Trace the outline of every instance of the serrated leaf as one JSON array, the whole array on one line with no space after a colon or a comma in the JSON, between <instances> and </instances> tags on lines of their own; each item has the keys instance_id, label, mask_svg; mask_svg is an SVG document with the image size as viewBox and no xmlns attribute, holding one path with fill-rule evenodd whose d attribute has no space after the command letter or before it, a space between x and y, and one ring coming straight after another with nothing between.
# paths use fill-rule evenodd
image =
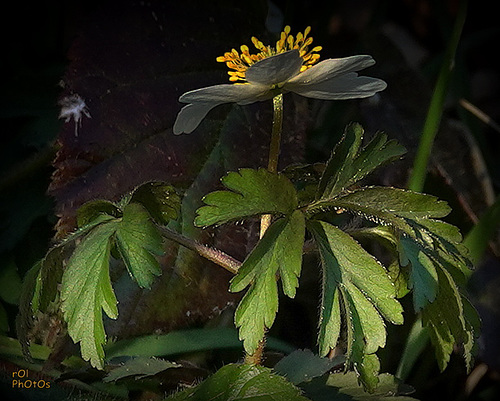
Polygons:
<instances>
[{"instance_id":1,"label":"serrated leaf","mask_svg":"<svg viewBox=\"0 0 500 401\"><path fill-rule=\"evenodd\" d=\"M424 243L428 252L433 254L435 258L447 267L448 271L452 274L455 281L460 284L465 285L466 279L470 274L472 267L472 263L469 258L469 254L468 249L461 243L462 236L458 228L450 224L438 220L430 219L417 219L410 223L416 228L418 232L424 232L428 235L420 235L419 239L423 240L427 239L428 241Z\"/></svg>"},{"instance_id":2,"label":"serrated leaf","mask_svg":"<svg viewBox=\"0 0 500 401\"><path fill-rule=\"evenodd\" d=\"M455 344L468 344L464 349L464 357L470 370L471 352L473 338L473 334L468 323L465 319L463 299L459 292L457 287L450 274L446 269L438 268L437 270L439 285L439 290L435 301L427 305L422 311L422 320L424 325L428 328L431 340L435 348L435 352L438 365L441 371L445 369L448 363Z\"/></svg>"},{"instance_id":3,"label":"serrated leaf","mask_svg":"<svg viewBox=\"0 0 500 401\"><path fill-rule=\"evenodd\" d=\"M296 190L288 178L282 174L274 174L264 169L250 169L246 168L228 174L222 178L222 183L230 191L215 191L205 196L203 200L206 205L198 209L194 224L200 227L223 223L251 216L271 213L290 214L298 205Z\"/></svg>"},{"instance_id":4,"label":"serrated leaf","mask_svg":"<svg viewBox=\"0 0 500 401\"><path fill-rule=\"evenodd\" d=\"M353 162L360 148L363 136L363 128L358 124L350 124L345 129L343 137L334 149L328 161L318 187L318 198L326 197L331 198L340 192L344 187L353 174L352 167Z\"/></svg>"},{"instance_id":5,"label":"serrated leaf","mask_svg":"<svg viewBox=\"0 0 500 401\"><path fill-rule=\"evenodd\" d=\"M326 209L345 209L365 216L370 219L379 221L383 223L390 224L408 233L412 233L404 219L415 219L433 217L439 218L446 216L451 210L445 201L440 201L434 196L391 187L365 187L334 198L327 198L321 199L308 205L307 210L313 214L315 210L322 211Z\"/></svg>"},{"instance_id":6,"label":"serrated leaf","mask_svg":"<svg viewBox=\"0 0 500 401\"><path fill-rule=\"evenodd\" d=\"M163 255L162 241L162 237L159 231L153 223L147 210L140 203L130 203L123 208L123 216L120 222L117 226L115 237L118 250L130 274L137 282L140 287L146 288L150 288L155 276L158 276L161 272L159 264L154 255Z\"/></svg>"},{"instance_id":7,"label":"serrated leaf","mask_svg":"<svg viewBox=\"0 0 500 401\"><path fill-rule=\"evenodd\" d=\"M337 195L345 189L365 177L377 168L390 161L397 159L406 152L405 148L393 140L387 141L387 135L383 133L377 133L372 139L364 148L360 150L361 143L363 138L364 132L363 128L358 123L354 123L347 126L341 140L334 150L327 164L319 185L317 198L331 198Z\"/></svg>"},{"instance_id":8,"label":"serrated leaf","mask_svg":"<svg viewBox=\"0 0 500 401\"><path fill-rule=\"evenodd\" d=\"M402 307L395 298L395 289L385 269L374 257L369 254L350 236L331 224L314 220L309 226L318 245L321 257L323 269L323 290L320 323L319 343L320 355L326 355L332 348L336 347L340 330L340 315L347 326L348 342L347 356L349 365L355 366L368 389L372 386L371 380L372 376L370 372L366 374L365 367L369 370L368 366L362 365L366 355L375 353L379 347L385 347L385 327L381 315L392 323L399 324L403 323Z\"/></svg>"},{"instance_id":9,"label":"serrated leaf","mask_svg":"<svg viewBox=\"0 0 500 401\"><path fill-rule=\"evenodd\" d=\"M401 235L400 244L401 244L400 253L401 266L407 266L410 262L411 266L408 284L412 292L414 308L417 313L430 302L435 300L438 290L438 277L434 261L425 252L421 245L410 238Z\"/></svg>"},{"instance_id":10,"label":"serrated leaf","mask_svg":"<svg viewBox=\"0 0 500 401\"><path fill-rule=\"evenodd\" d=\"M193 401L258 401L265 400L274 401L307 401L308 399L301 395L301 391L291 383L285 380L282 376L273 374L271 370L262 366L230 364L219 369L216 373L194 388L191 388L175 394L167 398L167 400L174 401L188 400Z\"/></svg>"},{"instance_id":11,"label":"serrated leaf","mask_svg":"<svg viewBox=\"0 0 500 401\"><path fill-rule=\"evenodd\" d=\"M102 309L111 318L116 318L118 314L116 297L112 288L109 273L109 262L111 243L111 238L117 227L117 221L112 221L98 226L82 239L76 248L67 265L62 278L61 298L64 317L68 325L68 333L76 344L80 341L81 353L84 360L90 360L91 365L97 368L102 368L104 355L103 346L106 340L102 316Z\"/></svg>"},{"instance_id":12,"label":"serrated leaf","mask_svg":"<svg viewBox=\"0 0 500 401\"><path fill-rule=\"evenodd\" d=\"M95 221L99 216L105 215L117 218L121 216L121 211L117 205L112 202L105 200L93 200L86 203L79 207L77 211L77 226L80 228L87 227Z\"/></svg>"},{"instance_id":13,"label":"serrated leaf","mask_svg":"<svg viewBox=\"0 0 500 401\"><path fill-rule=\"evenodd\" d=\"M379 385L373 393L368 393L358 384L357 375L353 372L347 372L346 374L338 373L330 374L326 383L326 386L338 389L338 399L343 401L348 400L367 401L372 400L376 401L380 400L409 401L414 401L417 399L406 396L415 390L409 386L403 385L397 378L392 375L385 373L378 375Z\"/></svg>"},{"instance_id":14,"label":"serrated leaf","mask_svg":"<svg viewBox=\"0 0 500 401\"><path fill-rule=\"evenodd\" d=\"M56 297L58 293L58 285L60 284L63 271L63 262L67 253L67 246L76 240L83 237L93 229L101 224L114 220L112 216L105 214L97 213L87 224L74 231L59 243L48 251L44 258L39 261L38 273L36 279L36 283L31 304L33 313L39 311L46 311L48 306Z\"/></svg>"},{"instance_id":15,"label":"serrated leaf","mask_svg":"<svg viewBox=\"0 0 500 401\"><path fill-rule=\"evenodd\" d=\"M141 203L147 210L153 219L159 224L165 225L171 220L175 219L178 217L181 205L181 199L175 188L171 185L161 182L148 182L135 189L132 195L130 202Z\"/></svg>"},{"instance_id":16,"label":"serrated leaf","mask_svg":"<svg viewBox=\"0 0 500 401\"><path fill-rule=\"evenodd\" d=\"M351 185L365 177L379 167L385 164L400 158L404 154L406 153L406 149L395 140L388 140L386 134L379 132L372 139L361 151L355 160L353 168L354 174L348 184Z\"/></svg>"},{"instance_id":17,"label":"serrated leaf","mask_svg":"<svg viewBox=\"0 0 500 401\"><path fill-rule=\"evenodd\" d=\"M235 324L239 327L240 339L244 341L244 347L247 352L253 353L266 330L272 326L278 307L278 292L276 274L280 275L284 292L288 297L294 298L300 274L302 259L302 251L305 233L305 217L300 211L296 211L290 216L279 220L272 224L254 249L248 256L231 282L230 291L236 292L241 291L246 287L250 287L238 306L235 315Z\"/></svg>"},{"instance_id":18,"label":"serrated leaf","mask_svg":"<svg viewBox=\"0 0 500 401\"><path fill-rule=\"evenodd\" d=\"M122 365L114 369L106 375L103 379L104 382L116 381L126 377L134 376L136 380L144 378L144 377L153 376L165 370L172 368L178 368L182 365L157 358L137 357L127 361Z\"/></svg>"}]
</instances>

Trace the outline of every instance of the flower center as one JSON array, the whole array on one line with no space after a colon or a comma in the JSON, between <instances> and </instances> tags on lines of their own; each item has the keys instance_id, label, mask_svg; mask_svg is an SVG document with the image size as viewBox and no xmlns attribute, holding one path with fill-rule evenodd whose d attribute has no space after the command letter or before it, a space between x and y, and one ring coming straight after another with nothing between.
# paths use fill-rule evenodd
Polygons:
<instances>
[{"instance_id":1,"label":"flower center","mask_svg":"<svg viewBox=\"0 0 500 401\"><path fill-rule=\"evenodd\" d=\"M300 56L303 60L302 66L300 72L304 71L311 67L319 60L320 56L317 52L321 51L322 47L317 46L309 50L309 46L313 43L313 38L308 36L312 27L307 27L302 35L300 31L296 36L290 35L291 26L285 26L275 47L266 46L255 37L251 38L253 44L259 52L251 55L248 46L244 45L240 46L241 54L234 48L231 52L227 52L222 56L216 58L217 62L225 62L228 68L234 71L228 71L230 81L237 83L239 81L246 82L245 74L249 67L257 62L274 55L295 49L299 50Z\"/></svg>"}]
</instances>

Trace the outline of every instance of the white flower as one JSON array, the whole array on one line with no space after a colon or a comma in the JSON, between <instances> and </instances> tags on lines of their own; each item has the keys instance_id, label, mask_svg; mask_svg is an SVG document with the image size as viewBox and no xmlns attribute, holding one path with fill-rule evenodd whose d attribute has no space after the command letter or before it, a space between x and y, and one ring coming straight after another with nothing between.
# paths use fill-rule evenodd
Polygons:
<instances>
[{"instance_id":1,"label":"white flower","mask_svg":"<svg viewBox=\"0 0 500 401\"><path fill-rule=\"evenodd\" d=\"M178 100L188 104L182 108L178 115L173 128L174 134L189 133L194 131L209 111L220 104L233 103L244 105L272 98L281 93L293 92L306 97L318 99L331 100L362 98L369 97L386 88L386 83L380 79L362 76L358 76L357 72L376 63L371 56L363 55L337 59L328 59L315 64L320 56L314 52L321 50L320 46L308 51L308 45L312 42L312 38L307 38L310 28L306 29L304 35L299 33L294 41L293 36L289 35L290 28L286 27L275 48L266 47L255 38L252 38L253 43L261 52L256 55L250 55L246 46L241 47L241 55L234 49L217 59L236 71L229 72L231 81L244 81L244 83L224 84L202 88L185 93Z\"/></svg>"}]
</instances>

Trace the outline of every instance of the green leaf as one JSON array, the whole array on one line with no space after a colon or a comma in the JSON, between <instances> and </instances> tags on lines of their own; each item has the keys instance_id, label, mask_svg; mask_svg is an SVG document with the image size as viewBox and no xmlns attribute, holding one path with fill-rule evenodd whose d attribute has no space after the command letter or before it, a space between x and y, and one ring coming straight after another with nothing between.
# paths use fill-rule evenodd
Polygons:
<instances>
[{"instance_id":1,"label":"green leaf","mask_svg":"<svg viewBox=\"0 0 500 401\"><path fill-rule=\"evenodd\" d=\"M264 169L241 169L237 172L231 172L222 178L222 183L228 190L212 192L202 199L206 205L197 210L198 215L195 219L195 225L200 227L225 223L229 221L251 216L270 213L276 214L289 214L296 208L298 203L295 188L288 178L282 174L274 174Z\"/></svg>"},{"instance_id":2,"label":"green leaf","mask_svg":"<svg viewBox=\"0 0 500 401\"><path fill-rule=\"evenodd\" d=\"M102 318L102 309L111 318L116 318L118 314L117 301L112 288L109 273L109 261L112 236L116 230L117 224L114 220L96 227L79 243L69 261L62 278L61 298L64 317L68 325L68 332L75 343L80 342L82 356L84 360L90 360L92 366L103 369L103 345L106 340Z\"/></svg>"},{"instance_id":3,"label":"green leaf","mask_svg":"<svg viewBox=\"0 0 500 401\"><path fill-rule=\"evenodd\" d=\"M103 379L104 382L116 381L126 377L135 376L136 380L144 378L144 377L153 376L165 370L172 368L179 368L181 365L161 359L144 357L137 357L127 361L121 366L114 369L106 375Z\"/></svg>"},{"instance_id":4,"label":"green leaf","mask_svg":"<svg viewBox=\"0 0 500 401\"><path fill-rule=\"evenodd\" d=\"M275 401L307 401L308 399L301 395L301 391L291 383L285 380L282 376L273 374L271 370L262 366L230 364L221 368L213 375L194 388L190 388L175 394L167 398L167 400L174 401L188 400L193 401L260 401L264 400Z\"/></svg>"},{"instance_id":5,"label":"green leaf","mask_svg":"<svg viewBox=\"0 0 500 401\"><path fill-rule=\"evenodd\" d=\"M38 271L36 279L36 284L31 303L33 313L39 311L46 311L50 303L56 299L59 291L58 287L61 282L64 268L63 263L68 254L69 245L73 243L76 239L82 238L94 228L100 225L114 220L114 217L105 213L96 213L93 218L88 221L87 224L77 229L48 251L44 258L37 262L38 266Z\"/></svg>"},{"instance_id":6,"label":"green leaf","mask_svg":"<svg viewBox=\"0 0 500 401\"><path fill-rule=\"evenodd\" d=\"M431 340L434 346L438 365L441 371L445 369L448 363L455 344L465 344L464 351L464 357L467 364L467 368L470 369L472 356L471 353L474 333L471 329L473 324L467 323L465 319L464 306L463 300L453 279L447 270L439 267L437 270L439 286L438 294L434 302L427 305L422 311L422 316L423 324L428 328ZM468 316L472 322L477 321L477 317L472 319L471 313L474 312L469 309ZM467 308L471 308L467 301Z\"/></svg>"},{"instance_id":7,"label":"green leaf","mask_svg":"<svg viewBox=\"0 0 500 401\"><path fill-rule=\"evenodd\" d=\"M438 277L434 261L425 253L421 245L420 245L412 239L401 235L400 243L401 245L400 252L401 250L400 258L402 266L407 266L410 262L411 266L408 284L413 291L413 302L416 313L423 308L430 302L435 300L438 290Z\"/></svg>"},{"instance_id":8,"label":"green leaf","mask_svg":"<svg viewBox=\"0 0 500 401\"><path fill-rule=\"evenodd\" d=\"M235 315L236 326L240 328L240 339L244 340L244 349L251 354L256 348L266 329L271 327L278 309L278 291L276 277L277 272L281 276L283 292L292 299L295 295L301 268L302 258L302 251L305 233L305 217L300 211L296 211L290 216L279 220L272 224L254 249L248 256L231 282L230 290L234 292L242 291L246 286L250 287L238 306Z\"/></svg>"},{"instance_id":9,"label":"green leaf","mask_svg":"<svg viewBox=\"0 0 500 401\"><path fill-rule=\"evenodd\" d=\"M358 190L353 191L335 198L324 198L310 204L306 209L309 214L328 209L339 210L339 209L348 210L362 215L371 220L392 225L410 235L412 231L409 227L405 219L415 219L433 217L445 217L451 210L445 201L440 201L433 196L390 187L365 187Z\"/></svg>"},{"instance_id":10,"label":"green leaf","mask_svg":"<svg viewBox=\"0 0 500 401\"><path fill-rule=\"evenodd\" d=\"M326 197L331 198L343 190L347 183L354 173L352 168L353 162L360 148L363 136L363 129L359 124L353 123L346 127L343 137L334 149L328 161L318 187L318 198Z\"/></svg>"},{"instance_id":11,"label":"green leaf","mask_svg":"<svg viewBox=\"0 0 500 401\"><path fill-rule=\"evenodd\" d=\"M364 401L362 400L371 401L391 401L414 401L417 399L405 396L415 391L409 386L403 385L399 380L392 375L385 373L378 375L379 384L376 390L371 394L366 392L358 384L355 372L347 372L346 374L338 373L330 374L326 383L326 386L338 389L338 398L331 398L344 401L351 400Z\"/></svg>"},{"instance_id":12,"label":"green leaf","mask_svg":"<svg viewBox=\"0 0 500 401\"><path fill-rule=\"evenodd\" d=\"M105 200L96 200L87 202L77 209L77 226L80 228L88 226L94 222L99 216L105 215L117 218L121 216L122 213L118 206L112 202Z\"/></svg>"},{"instance_id":13,"label":"green leaf","mask_svg":"<svg viewBox=\"0 0 500 401\"><path fill-rule=\"evenodd\" d=\"M141 203L147 210L156 223L166 225L169 221L177 218L180 212L181 202L181 198L173 186L162 182L148 182L135 189L130 200L131 203Z\"/></svg>"},{"instance_id":14,"label":"green leaf","mask_svg":"<svg viewBox=\"0 0 500 401\"><path fill-rule=\"evenodd\" d=\"M197 352L225 348L242 348L242 344L238 337L238 331L233 327L219 327L213 328L191 329L174 331L161 335L155 334L119 340L119 341L107 344L105 348L107 358L111 359L115 357L132 356L169 356L182 353ZM266 348L278 351L284 353L289 353L295 350L291 345L270 336L266 338Z\"/></svg>"},{"instance_id":15,"label":"green leaf","mask_svg":"<svg viewBox=\"0 0 500 401\"><path fill-rule=\"evenodd\" d=\"M155 276L158 276L161 272L160 266L154 255L163 255L162 241L162 237L156 227L153 223L147 210L140 203L130 203L123 208L123 216L120 222L117 226L115 237L118 250L130 274L137 282L140 287L146 288L150 288Z\"/></svg>"},{"instance_id":16,"label":"green leaf","mask_svg":"<svg viewBox=\"0 0 500 401\"><path fill-rule=\"evenodd\" d=\"M317 198L331 198L337 195L342 191L365 177L380 166L398 158L406 152L405 148L393 140L387 142L387 135L382 133L377 133L372 139L364 148L360 150L364 132L362 126L354 122L346 127L343 137L332 153L319 184Z\"/></svg>"},{"instance_id":17,"label":"green leaf","mask_svg":"<svg viewBox=\"0 0 500 401\"><path fill-rule=\"evenodd\" d=\"M406 153L406 149L395 140L388 140L385 133L377 132L370 142L362 149L353 164L353 171L355 173L347 185L352 185L365 177L379 167L399 158Z\"/></svg>"},{"instance_id":18,"label":"green leaf","mask_svg":"<svg viewBox=\"0 0 500 401\"><path fill-rule=\"evenodd\" d=\"M320 252L323 269L323 290L320 323L319 343L320 355L325 355L333 348L337 346L341 324L341 316L347 327L348 365L355 366L365 386L369 389L373 388L373 374L374 358L366 358L366 355L375 353L379 347L385 347L385 327L382 317L395 324L403 323L402 307L395 298L395 289L385 269L374 257L369 254L350 236L331 224L313 220L309 225Z\"/></svg>"},{"instance_id":19,"label":"green leaf","mask_svg":"<svg viewBox=\"0 0 500 401\"><path fill-rule=\"evenodd\" d=\"M275 365L274 370L277 373L287 378L287 380L295 384L307 382L313 379L313 378L321 376L336 366L344 363L345 359L342 355L331 359L317 356L319 355L314 355L312 351L306 349L304 350L297 350L282 359Z\"/></svg>"}]
</instances>

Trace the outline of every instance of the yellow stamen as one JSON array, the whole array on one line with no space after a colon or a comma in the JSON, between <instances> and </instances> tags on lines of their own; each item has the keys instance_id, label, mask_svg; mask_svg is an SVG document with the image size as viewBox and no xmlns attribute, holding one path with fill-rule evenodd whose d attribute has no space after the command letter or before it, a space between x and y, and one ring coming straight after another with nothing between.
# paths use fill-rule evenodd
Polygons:
<instances>
[{"instance_id":1,"label":"yellow stamen","mask_svg":"<svg viewBox=\"0 0 500 401\"><path fill-rule=\"evenodd\" d=\"M245 75L247 69L252 65L261 60L277 54L283 53L294 49L298 49L300 57L303 59L303 64L300 70L302 72L308 69L318 61L320 57L318 53L323 48L320 46L316 46L310 51L308 47L313 43L313 38L308 36L311 30L310 25L305 29L304 33L298 32L296 36L290 35L291 27L288 25L284 27L274 48L265 45L255 37L251 38L252 43L259 52L255 54L250 54L250 49L245 45L240 46L241 55L236 49L232 49L231 52L227 52L222 56L217 57L215 61L226 63L227 67L236 71L228 71L230 81L235 82L239 81L246 82Z\"/></svg>"}]
</instances>

